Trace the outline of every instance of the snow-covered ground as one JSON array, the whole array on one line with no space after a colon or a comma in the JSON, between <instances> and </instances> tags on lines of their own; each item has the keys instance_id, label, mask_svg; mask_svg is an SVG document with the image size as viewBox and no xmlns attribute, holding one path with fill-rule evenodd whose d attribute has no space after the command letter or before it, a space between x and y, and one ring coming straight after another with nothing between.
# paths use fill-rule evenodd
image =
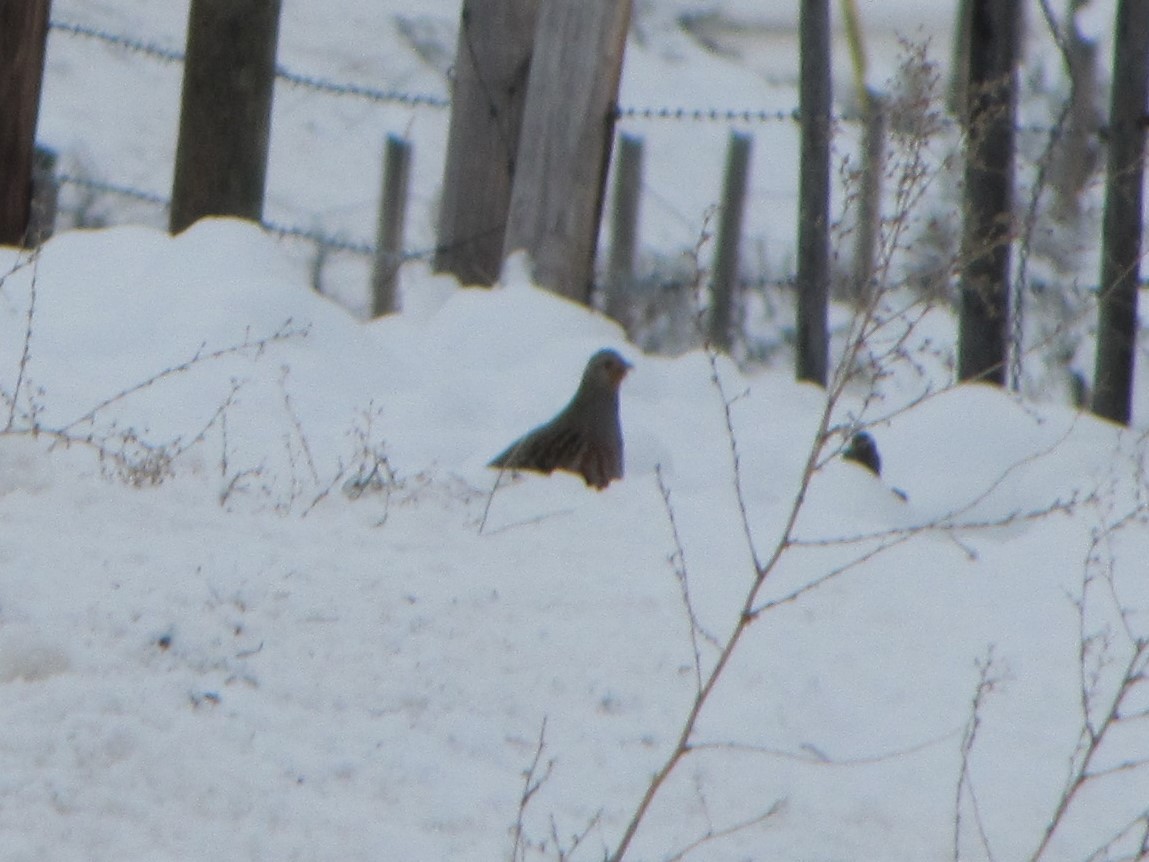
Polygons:
<instances>
[{"instance_id":1,"label":"snow-covered ground","mask_svg":"<svg viewBox=\"0 0 1149 862\"><path fill-rule=\"evenodd\" d=\"M771 560L793 509L827 397L783 368L747 373L695 350L674 359L641 354L612 322L532 287L515 261L497 290L465 289L413 262L402 271L403 313L365 324L356 314L359 287L330 276L341 304L313 292L307 258L248 223L209 219L174 239L147 225L60 233L36 258L0 248L0 724L0 860L246 860L511 859L520 819L522 859L600 859L616 846L652 775L670 756L697 691L741 617L758 560ZM979 386L949 387L950 319L931 312L907 341L912 361L891 364L874 401L856 384L834 405L833 420L870 419L884 460L881 479L825 450L787 543L751 605L757 611L702 711L687 754L657 796L626 858L646 860L1009 860L1033 858L1056 820L1044 860L1140 858L1149 821L1147 506L1144 433ZM41 135L117 181L164 191L172 155L125 118L136 113L173 137L178 71L53 35ZM269 207L279 220L321 212L326 230L371 225L376 180L364 181L388 122L406 123L431 190L447 115L347 102L334 118L288 91L278 97ZM599 494L567 475L497 480L485 462L568 400L589 354L607 345L635 363L621 390L627 476ZM285 2L283 63L382 86L446 92L441 76L394 41L393 14L355 3L341 16ZM709 102L788 106L792 93L672 36L630 46L624 91L636 103L684 102L689 79ZM186 4L56 2L53 14L179 47ZM696 233L711 185L676 181L673 207L648 207L651 234ZM694 177L697 146L684 139L651 160L671 176ZM1089 779L1060 807L1068 779L1085 761ZM457 10L444 1L415 16L452 22ZM430 243L434 194L413 222ZM793 221L758 200L763 225ZM761 183L791 183L782 171L762 171ZM328 138L330 163L307 135Z\"/></svg>"},{"instance_id":2,"label":"snow-covered ground","mask_svg":"<svg viewBox=\"0 0 1149 862\"><path fill-rule=\"evenodd\" d=\"M735 623L754 573L739 517L722 402L704 354L670 360L638 355L611 323L510 276L498 291L465 290L416 268L407 270L408 312L365 325L308 288L306 272L250 224L204 221L176 239L143 227L63 234L3 282L2 382L16 430L36 422L65 436L0 435L0 516L5 524L0 621L4 769L0 823L4 859L507 859L524 778L545 720L546 781L527 807L524 826L533 843L568 837L594 823L578 858L596 858L615 841L651 774L668 753L696 689L691 638L659 472L680 534L704 672ZM997 859L1025 858L1052 816L1080 727L1079 621L1073 603L1090 575L1085 635L1106 628L1106 660L1121 663L1149 625L1141 439L1067 410L1034 408L986 387L958 387L875 427L886 481L835 458L816 474L791 547L767 579L758 603L782 598L858 558L858 565L764 614L750 629L701 717L695 743L640 831L633 859L660 859L705 834L780 807L764 822L696 852L703 859L951 859L962 746L982 660L996 683L983 704L967 773L983 822L975 829L971 793L961 798L962 859L984 858L976 829L984 829ZM622 391L627 477L600 494L568 476L522 478L497 489L484 461L567 400L588 354L613 344L637 364ZM717 365L731 407L749 523L759 557L769 556L792 505L825 396L776 372L746 379L721 359ZM1144 808L1149 772L1135 769L1099 780L1078 798L1050 858L1079 858ZM1099 767L1148 756L1138 690L1099 753ZM1117 685L1108 664L1096 683L1095 721ZM1094 547L1094 536L1132 511L1136 518ZM356 496L356 479L376 468L380 482ZM1027 515L1077 499L1072 511ZM938 523L907 540L901 529ZM861 408L851 393L838 415ZM4 251L0 272L22 259ZM890 390L886 407L913 393Z\"/></svg>"}]
</instances>

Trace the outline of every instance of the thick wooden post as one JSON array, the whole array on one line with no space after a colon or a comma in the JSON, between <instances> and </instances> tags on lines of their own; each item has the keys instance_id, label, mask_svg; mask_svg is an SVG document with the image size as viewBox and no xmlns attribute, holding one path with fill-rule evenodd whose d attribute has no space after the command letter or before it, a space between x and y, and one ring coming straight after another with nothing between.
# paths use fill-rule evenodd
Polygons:
<instances>
[{"instance_id":1,"label":"thick wooden post","mask_svg":"<svg viewBox=\"0 0 1149 862\"><path fill-rule=\"evenodd\" d=\"M865 104L862 150L862 173L858 196L853 267L853 296L856 302L867 303L873 296L873 280L881 231L881 208L882 182L885 172L885 96L868 89Z\"/></svg>"},{"instance_id":2,"label":"thick wooden post","mask_svg":"<svg viewBox=\"0 0 1149 862\"><path fill-rule=\"evenodd\" d=\"M533 45L539 0L465 0L462 9L452 91L451 112L434 269L453 274L464 284L490 285L498 278L503 260L503 248Z\"/></svg>"},{"instance_id":3,"label":"thick wooden post","mask_svg":"<svg viewBox=\"0 0 1149 862\"><path fill-rule=\"evenodd\" d=\"M169 228L175 234L207 215L229 215L259 221L262 217L274 82L280 0L192 0L189 17L180 122Z\"/></svg>"},{"instance_id":4,"label":"thick wooden post","mask_svg":"<svg viewBox=\"0 0 1149 862\"><path fill-rule=\"evenodd\" d=\"M0 0L0 245L22 245L25 241L31 206L34 145L44 64L50 0Z\"/></svg>"},{"instance_id":5,"label":"thick wooden post","mask_svg":"<svg viewBox=\"0 0 1149 862\"><path fill-rule=\"evenodd\" d=\"M731 345L733 316L739 270L739 260L752 139L750 135L732 131L729 137L722 203L720 212L715 259L712 277L709 340L717 348L728 351Z\"/></svg>"},{"instance_id":6,"label":"thick wooden post","mask_svg":"<svg viewBox=\"0 0 1149 862\"><path fill-rule=\"evenodd\" d=\"M549 289L583 303L589 302L598 227L613 131L617 92L632 0L547 0L540 9L504 247L504 256L524 248L531 256L535 281Z\"/></svg>"},{"instance_id":7,"label":"thick wooden post","mask_svg":"<svg viewBox=\"0 0 1149 862\"><path fill-rule=\"evenodd\" d=\"M26 244L30 247L40 246L53 235L58 211L59 183L56 176L57 154L54 150L37 145L34 152L31 206L26 234Z\"/></svg>"},{"instance_id":8,"label":"thick wooden post","mask_svg":"<svg viewBox=\"0 0 1149 862\"><path fill-rule=\"evenodd\" d=\"M611 244L608 257L605 310L607 314L630 330L629 311L633 297L632 292L634 287L639 204L641 193L643 142L641 137L623 134L619 136L615 167L615 180L613 192L611 228Z\"/></svg>"},{"instance_id":9,"label":"thick wooden post","mask_svg":"<svg viewBox=\"0 0 1149 862\"><path fill-rule=\"evenodd\" d=\"M958 374L960 379L1005 384L1006 372L1014 167L1014 123L1016 111L1016 70L1020 0L973 0L971 9L966 158L965 169Z\"/></svg>"},{"instance_id":10,"label":"thick wooden post","mask_svg":"<svg viewBox=\"0 0 1149 862\"><path fill-rule=\"evenodd\" d=\"M797 332L797 380L826 385L828 363L828 322L830 167L831 85L830 21L828 0L801 0L800 25L800 123L801 129L800 160L797 289L798 293Z\"/></svg>"},{"instance_id":11,"label":"thick wooden post","mask_svg":"<svg viewBox=\"0 0 1149 862\"><path fill-rule=\"evenodd\" d=\"M386 139L384 159L383 185L377 234L376 253L372 278L373 316L378 316L398 310L396 285L397 275L403 259L404 228L408 194L411 154L410 142L390 134Z\"/></svg>"},{"instance_id":12,"label":"thick wooden post","mask_svg":"<svg viewBox=\"0 0 1149 862\"><path fill-rule=\"evenodd\" d=\"M1131 417L1135 351L1137 329L1143 218L1142 214L1147 114L1149 105L1149 3L1144 0L1119 0L1116 15L1106 200L1104 209L1099 315L1092 410L1096 414L1127 425Z\"/></svg>"}]
</instances>

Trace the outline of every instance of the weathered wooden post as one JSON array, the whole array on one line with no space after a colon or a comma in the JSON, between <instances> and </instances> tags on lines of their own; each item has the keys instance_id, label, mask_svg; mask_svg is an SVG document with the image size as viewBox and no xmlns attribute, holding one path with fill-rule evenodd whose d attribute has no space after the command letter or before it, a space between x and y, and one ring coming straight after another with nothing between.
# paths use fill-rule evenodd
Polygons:
<instances>
[{"instance_id":1,"label":"weathered wooden post","mask_svg":"<svg viewBox=\"0 0 1149 862\"><path fill-rule=\"evenodd\" d=\"M385 147L382 195L378 223L376 249L372 278L372 317L398 311L396 284L398 272L403 259L404 227L408 196L411 154L411 146L409 142L394 135L387 135Z\"/></svg>"},{"instance_id":2,"label":"weathered wooden post","mask_svg":"<svg viewBox=\"0 0 1149 862\"><path fill-rule=\"evenodd\" d=\"M542 286L580 302L589 303L598 227L614 125L616 97L631 9L631 0L547 0L540 9L504 247L504 256L524 248L533 260L533 278Z\"/></svg>"},{"instance_id":3,"label":"weathered wooden post","mask_svg":"<svg viewBox=\"0 0 1149 862\"><path fill-rule=\"evenodd\" d=\"M192 0L189 16L180 123L170 217L170 231L177 234L205 215L229 215L259 221L262 217L275 71L280 0Z\"/></svg>"},{"instance_id":4,"label":"weathered wooden post","mask_svg":"<svg viewBox=\"0 0 1149 862\"><path fill-rule=\"evenodd\" d=\"M1149 4L1141 0L1119 0L1116 17L1106 198L1103 220L1101 275L1097 343L1092 409L1095 414L1127 425L1132 415L1132 399L1138 323L1138 293L1141 269L1146 126L1149 103Z\"/></svg>"},{"instance_id":5,"label":"weathered wooden post","mask_svg":"<svg viewBox=\"0 0 1149 862\"><path fill-rule=\"evenodd\" d=\"M636 254L639 204L641 194L643 141L641 137L623 134L618 138L612 206L611 231L611 243L608 256L605 310L608 315L629 330L632 322L628 320L635 277L635 258Z\"/></svg>"},{"instance_id":6,"label":"weathered wooden post","mask_svg":"<svg viewBox=\"0 0 1149 862\"><path fill-rule=\"evenodd\" d=\"M862 161L861 181L858 196L853 267L852 291L854 300L859 303L867 303L873 296L873 281L881 232L881 208L882 182L885 171L885 154L886 112L884 95L867 88L863 120Z\"/></svg>"},{"instance_id":7,"label":"weathered wooden post","mask_svg":"<svg viewBox=\"0 0 1149 862\"><path fill-rule=\"evenodd\" d=\"M958 358L958 378L1004 384L1006 372L1014 170L1014 150L1016 103L1015 67L1018 55L1020 0L972 0L971 9L966 121L967 128L960 286L961 295Z\"/></svg>"},{"instance_id":8,"label":"weathered wooden post","mask_svg":"<svg viewBox=\"0 0 1149 862\"><path fill-rule=\"evenodd\" d=\"M711 344L725 351L730 349L739 269L739 260L752 139L748 134L731 131L729 138L722 203L720 208L719 223L711 290L711 302L708 337Z\"/></svg>"},{"instance_id":9,"label":"weathered wooden post","mask_svg":"<svg viewBox=\"0 0 1149 862\"><path fill-rule=\"evenodd\" d=\"M20 246L25 243L31 207L34 149L49 18L50 0L0 0L0 244Z\"/></svg>"},{"instance_id":10,"label":"weathered wooden post","mask_svg":"<svg viewBox=\"0 0 1149 862\"><path fill-rule=\"evenodd\" d=\"M49 148L38 145L34 149L31 205L25 243L31 248L43 243L53 235L58 210L59 184L56 174L57 153Z\"/></svg>"},{"instance_id":11,"label":"weathered wooden post","mask_svg":"<svg viewBox=\"0 0 1149 862\"><path fill-rule=\"evenodd\" d=\"M798 297L796 359L797 380L826 385L828 361L828 298L829 274L831 83L830 23L828 0L802 0L800 15L800 145L797 285Z\"/></svg>"},{"instance_id":12,"label":"weathered wooden post","mask_svg":"<svg viewBox=\"0 0 1149 862\"><path fill-rule=\"evenodd\" d=\"M465 0L462 9L452 89L451 112L434 269L453 274L464 284L490 285L498 278L502 264L506 223L516 162L539 0Z\"/></svg>"}]
</instances>

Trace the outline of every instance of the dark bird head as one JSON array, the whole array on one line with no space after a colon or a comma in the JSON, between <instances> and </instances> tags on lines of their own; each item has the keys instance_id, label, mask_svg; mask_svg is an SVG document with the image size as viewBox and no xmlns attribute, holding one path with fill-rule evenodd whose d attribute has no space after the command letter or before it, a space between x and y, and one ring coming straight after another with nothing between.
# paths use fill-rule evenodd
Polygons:
<instances>
[{"instance_id":1,"label":"dark bird head","mask_svg":"<svg viewBox=\"0 0 1149 862\"><path fill-rule=\"evenodd\" d=\"M849 445L843 452L843 458L858 463L867 468L876 475L881 476L881 460L876 443L869 433L862 431L854 434Z\"/></svg>"}]
</instances>

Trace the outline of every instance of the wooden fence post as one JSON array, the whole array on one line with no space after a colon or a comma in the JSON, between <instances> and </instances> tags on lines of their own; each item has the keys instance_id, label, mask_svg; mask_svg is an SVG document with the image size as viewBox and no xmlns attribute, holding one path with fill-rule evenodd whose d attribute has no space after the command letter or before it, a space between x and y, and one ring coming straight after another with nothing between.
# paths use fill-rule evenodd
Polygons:
<instances>
[{"instance_id":1,"label":"wooden fence post","mask_svg":"<svg viewBox=\"0 0 1149 862\"><path fill-rule=\"evenodd\" d=\"M635 276L635 261L637 242L638 216L642 177L643 138L622 133L619 137L615 168L615 181L613 191L611 229L611 242L608 259L605 310L609 316L623 325L629 332L631 323L629 319Z\"/></svg>"},{"instance_id":2,"label":"wooden fence post","mask_svg":"<svg viewBox=\"0 0 1149 862\"><path fill-rule=\"evenodd\" d=\"M1119 0L1116 17L1106 197L1102 231L1101 275L1097 343L1092 410L1096 414L1126 425L1131 419L1142 245L1142 216L1146 129L1149 93L1149 5L1142 0Z\"/></svg>"},{"instance_id":3,"label":"wooden fence post","mask_svg":"<svg viewBox=\"0 0 1149 862\"><path fill-rule=\"evenodd\" d=\"M189 17L179 133L176 155L170 219L170 231L177 234L203 216L228 215L259 221L262 217L274 82L280 0L192 0Z\"/></svg>"},{"instance_id":4,"label":"wooden fence post","mask_svg":"<svg viewBox=\"0 0 1149 862\"><path fill-rule=\"evenodd\" d=\"M1015 66L1018 54L1019 0L973 0L971 13L963 221L960 286L961 295L958 356L958 379L1005 384L1006 372L1014 167L1014 125L1016 110Z\"/></svg>"},{"instance_id":5,"label":"wooden fence post","mask_svg":"<svg viewBox=\"0 0 1149 862\"><path fill-rule=\"evenodd\" d=\"M462 8L452 90L451 109L434 270L453 274L464 284L490 285L498 278L502 263L506 223L519 145L519 135L525 102L539 0L465 0Z\"/></svg>"},{"instance_id":6,"label":"wooden fence post","mask_svg":"<svg viewBox=\"0 0 1149 862\"><path fill-rule=\"evenodd\" d=\"M946 105L948 112L964 126L967 119L968 102L970 29L972 24L972 0L956 0L956 4L951 55L950 79L946 94Z\"/></svg>"},{"instance_id":7,"label":"wooden fence post","mask_svg":"<svg viewBox=\"0 0 1149 862\"><path fill-rule=\"evenodd\" d=\"M37 122L49 17L50 0L0 0L0 244L20 246L25 242L31 207L34 141Z\"/></svg>"},{"instance_id":8,"label":"wooden fence post","mask_svg":"<svg viewBox=\"0 0 1149 862\"><path fill-rule=\"evenodd\" d=\"M739 258L752 138L748 134L730 131L722 201L720 212L714 268L712 278L710 316L708 336L712 345L727 352L731 347L733 314L739 270Z\"/></svg>"},{"instance_id":9,"label":"wooden fence post","mask_svg":"<svg viewBox=\"0 0 1149 862\"><path fill-rule=\"evenodd\" d=\"M828 321L830 165L831 85L830 21L828 0L802 0L800 15L800 143L797 285L798 297L796 379L826 385L828 360Z\"/></svg>"},{"instance_id":10,"label":"wooden fence post","mask_svg":"<svg viewBox=\"0 0 1149 862\"><path fill-rule=\"evenodd\" d=\"M537 31L504 246L504 256L524 248L533 260L533 277L540 285L581 302L589 302L600 213L613 132L617 92L632 0L549 0L540 7Z\"/></svg>"},{"instance_id":11,"label":"wooden fence post","mask_svg":"<svg viewBox=\"0 0 1149 862\"><path fill-rule=\"evenodd\" d=\"M865 303L871 298L878 247L881 235L881 207L882 181L885 171L885 145L886 119L885 100L882 94L866 89L862 150L862 173L858 197L853 268L853 299L859 303Z\"/></svg>"},{"instance_id":12,"label":"wooden fence post","mask_svg":"<svg viewBox=\"0 0 1149 862\"><path fill-rule=\"evenodd\" d=\"M57 153L52 149L37 145L34 152L31 205L27 230L27 246L34 247L41 245L53 235L58 208L59 184L56 175Z\"/></svg>"},{"instance_id":13,"label":"wooden fence post","mask_svg":"<svg viewBox=\"0 0 1149 862\"><path fill-rule=\"evenodd\" d=\"M398 311L396 284L398 272L403 260L404 229L408 195L411 154L411 143L394 135L388 135L386 139L381 203L378 223L376 249L372 278L372 317Z\"/></svg>"}]
</instances>

